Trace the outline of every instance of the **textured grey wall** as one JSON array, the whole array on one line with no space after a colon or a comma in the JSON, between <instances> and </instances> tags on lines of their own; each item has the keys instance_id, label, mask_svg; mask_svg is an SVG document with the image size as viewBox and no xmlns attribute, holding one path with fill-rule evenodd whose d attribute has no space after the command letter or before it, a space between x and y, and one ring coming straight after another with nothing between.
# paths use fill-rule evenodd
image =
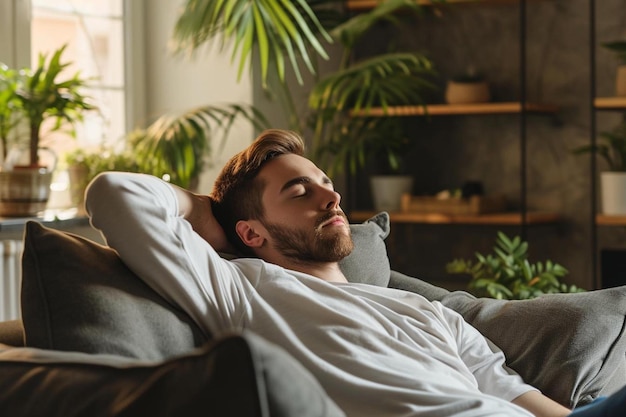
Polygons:
<instances>
[{"instance_id":1,"label":"textured grey wall","mask_svg":"<svg viewBox=\"0 0 626 417\"><path fill-rule=\"evenodd\" d=\"M590 23L589 0L562 0L558 1L529 1L527 7L527 86L526 93L529 100L560 105L559 123L550 117L527 115L527 203L529 208L562 212L564 220L560 225L530 226L527 236L533 261L550 259L563 265L571 271L566 280L589 289L593 287L591 239L594 231L591 219L591 181L598 177L590 172L590 157L572 155L571 148L590 141L591 112L590 107ZM408 48L424 51L432 58L438 68L440 92L432 97L432 102L443 102L443 88L446 79L474 66L484 73L490 82L493 101L518 101L520 84L520 42L519 7L515 5L458 5L444 10L439 14L426 13L407 30L399 33L390 27L380 27L367 41L361 55L383 51L391 38ZM486 115L482 116L437 116L427 122L413 118L407 120L419 140L411 154L416 194L432 193L445 188L457 187L467 180L481 180L488 193L505 193L515 208L520 202L520 117L516 115ZM520 234L520 227L431 225L406 225L394 224L389 242L393 268L456 288L465 284L457 279L450 281L444 270L445 263L455 257L473 258L475 251L490 252L498 229L512 235ZM626 2L622 0L597 1L596 31L597 43L626 37ZM598 46L596 51L597 91L599 96L613 95L617 62L611 54ZM626 228L598 227L599 247L626 247ZM371 208L371 199L365 175L360 177L354 201L358 208ZM597 113L598 130L607 130L620 120L621 113ZM606 168L599 162L598 169Z\"/></svg>"}]
</instances>

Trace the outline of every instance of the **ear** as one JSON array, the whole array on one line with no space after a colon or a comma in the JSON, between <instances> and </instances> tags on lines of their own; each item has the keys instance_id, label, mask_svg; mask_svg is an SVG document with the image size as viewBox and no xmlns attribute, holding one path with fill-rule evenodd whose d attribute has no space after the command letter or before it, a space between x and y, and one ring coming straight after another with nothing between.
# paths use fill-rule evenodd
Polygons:
<instances>
[{"instance_id":1,"label":"ear","mask_svg":"<svg viewBox=\"0 0 626 417\"><path fill-rule=\"evenodd\" d=\"M238 235L244 244L252 248L257 248L262 246L265 240L265 236L257 232L260 225L254 225L252 221L239 220L236 225L236 231Z\"/></svg>"}]
</instances>

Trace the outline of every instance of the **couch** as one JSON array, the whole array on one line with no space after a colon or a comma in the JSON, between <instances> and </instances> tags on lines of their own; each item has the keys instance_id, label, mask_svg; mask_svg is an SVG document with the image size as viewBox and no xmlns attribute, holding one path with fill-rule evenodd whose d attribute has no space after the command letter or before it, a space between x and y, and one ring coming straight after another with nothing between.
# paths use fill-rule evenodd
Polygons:
<instances>
[{"instance_id":1,"label":"couch","mask_svg":"<svg viewBox=\"0 0 626 417\"><path fill-rule=\"evenodd\" d=\"M344 415L314 378L283 349L246 330L216 338L202 332L184 312L166 302L134 275L111 249L81 237L46 227L32 220L25 226L21 300L21 319L0 323L0 409L5 416L129 416L133 415L332 416ZM356 250L340 264L349 281L413 291L458 311L507 357L507 365L522 375L526 381L567 407L577 407L626 385L626 286L573 294L550 294L532 300L514 301L477 298L463 291L451 292L390 269L385 242L390 230L388 214L382 213L363 223L351 225Z\"/></svg>"}]
</instances>

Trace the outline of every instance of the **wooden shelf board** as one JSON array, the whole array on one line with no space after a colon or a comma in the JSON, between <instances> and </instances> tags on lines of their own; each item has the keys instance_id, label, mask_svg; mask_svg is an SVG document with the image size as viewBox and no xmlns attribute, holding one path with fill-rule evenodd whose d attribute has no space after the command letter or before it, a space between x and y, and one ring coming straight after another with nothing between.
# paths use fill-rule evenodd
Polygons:
<instances>
[{"instance_id":1,"label":"wooden shelf board","mask_svg":"<svg viewBox=\"0 0 626 417\"><path fill-rule=\"evenodd\" d=\"M352 116L366 116L379 117L392 116L455 115L490 114L516 114L522 112L522 102L491 102L489 103L463 104L450 105L446 104L437 104L427 105L425 111L424 106L393 106L387 107L386 111L381 107L372 108L353 113ZM538 103L527 103L525 107L526 111L534 113L555 114L558 110L558 106Z\"/></svg>"},{"instance_id":2,"label":"wooden shelf board","mask_svg":"<svg viewBox=\"0 0 626 417\"><path fill-rule=\"evenodd\" d=\"M602 110L626 110L626 97L599 97L594 100L594 104L597 109Z\"/></svg>"},{"instance_id":3,"label":"wooden shelf board","mask_svg":"<svg viewBox=\"0 0 626 417\"><path fill-rule=\"evenodd\" d=\"M520 0L448 0L444 3L433 2L432 0L414 0L418 5L425 6L429 6L438 5L443 6L451 4L470 4L474 3L483 4L518 4ZM382 0L346 0L346 7L350 10L354 11L374 9Z\"/></svg>"},{"instance_id":4,"label":"wooden shelf board","mask_svg":"<svg viewBox=\"0 0 626 417\"><path fill-rule=\"evenodd\" d=\"M377 6L380 2L380 0L347 0L346 5L349 10L367 10L372 9ZM444 3L439 5L442 5L458 3L472 3L495 4L505 4L516 3L520 0L448 0ZM436 3L431 0L414 0L419 5L424 6L428 6L437 5Z\"/></svg>"},{"instance_id":5,"label":"wooden shelf board","mask_svg":"<svg viewBox=\"0 0 626 417\"><path fill-rule=\"evenodd\" d=\"M521 213L515 212L496 213L479 215L449 215L437 213L425 213L403 212L389 212L391 222L402 223L448 224L465 224L488 225L520 225L522 221ZM555 223L561 220L561 215L549 212L528 212L526 215L526 224L544 224ZM351 222L361 222L370 218L377 213L374 211L352 211L348 216Z\"/></svg>"},{"instance_id":6,"label":"wooden shelf board","mask_svg":"<svg viewBox=\"0 0 626 417\"><path fill-rule=\"evenodd\" d=\"M596 215L596 225L607 226L626 226L626 215L611 215L600 214Z\"/></svg>"}]
</instances>

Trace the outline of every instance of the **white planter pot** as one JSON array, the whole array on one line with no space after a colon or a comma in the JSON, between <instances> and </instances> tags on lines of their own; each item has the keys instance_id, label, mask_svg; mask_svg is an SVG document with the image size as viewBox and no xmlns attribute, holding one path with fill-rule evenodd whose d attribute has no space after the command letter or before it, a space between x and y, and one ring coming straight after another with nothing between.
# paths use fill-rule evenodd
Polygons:
<instances>
[{"instance_id":1,"label":"white planter pot","mask_svg":"<svg viewBox=\"0 0 626 417\"><path fill-rule=\"evenodd\" d=\"M602 209L602 213L608 215L626 215L626 172L601 172L601 187Z\"/></svg>"},{"instance_id":2,"label":"white planter pot","mask_svg":"<svg viewBox=\"0 0 626 417\"><path fill-rule=\"evenodd\" d=\"M401 207L401 198L403 193L410 193L413 185L413 177L409 176L390 175L388 176L371 176L370 181L371 189L374 202L374 208L378 211L389 211L387 212L399 211Z\"/></svg>"}]
</instances>

